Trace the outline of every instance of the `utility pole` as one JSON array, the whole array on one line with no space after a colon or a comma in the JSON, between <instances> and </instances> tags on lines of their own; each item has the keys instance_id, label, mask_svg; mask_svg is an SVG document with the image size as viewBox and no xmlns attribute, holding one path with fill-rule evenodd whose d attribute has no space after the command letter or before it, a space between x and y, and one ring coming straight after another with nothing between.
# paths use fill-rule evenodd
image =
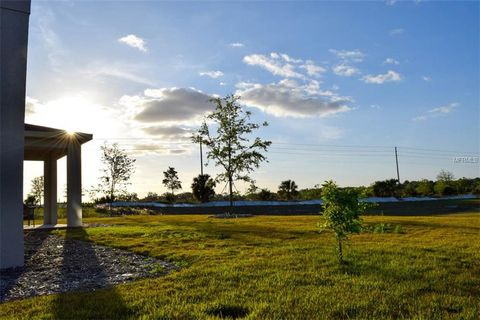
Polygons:
<instances>
[{"instance_id":1,"label":"utility pole","mask_svg":"<svg viewBox=\"0 0 480 320\"><path fill-rule=\"evenodd\" d=\"M395 145L395 154L396 164L397 176L397 180L399 184L400 182L399 170L398 159L397 148Z\"/></svg>"},{"instance_id":2,"label":"utility pole","mask_svg":"<svg viewBox=\"0 0 480 320\"><path fill-rule=\"evenodd\" d=\"M200 154L201 170L201 175L203 175L203 154L202 147L202 143L200 140Z\"/></svg>"}]
</instances>

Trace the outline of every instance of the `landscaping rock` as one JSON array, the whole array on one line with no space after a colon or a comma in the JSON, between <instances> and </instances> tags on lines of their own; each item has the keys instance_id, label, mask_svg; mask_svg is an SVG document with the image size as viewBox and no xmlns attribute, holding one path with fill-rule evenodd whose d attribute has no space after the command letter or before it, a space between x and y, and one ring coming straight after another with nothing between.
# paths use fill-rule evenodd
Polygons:
<instances>
[{"instance_id":1,"label":"landscaping rock","mask_svg":"<svg viewBox=\"0 0 480 320\"><path fill-rule=\"evenodd\" d=\"M0 270L0 303L11 300L41 295L73 291L91 291L147 277L155 277L166 274L178 268L174 265L151 257L144 256L127 251L94 244L89 242L65 238L50 234L46 231L36 230L25 233L25 266L20 268L13 268Z\"/></svg>"}]
</instances>

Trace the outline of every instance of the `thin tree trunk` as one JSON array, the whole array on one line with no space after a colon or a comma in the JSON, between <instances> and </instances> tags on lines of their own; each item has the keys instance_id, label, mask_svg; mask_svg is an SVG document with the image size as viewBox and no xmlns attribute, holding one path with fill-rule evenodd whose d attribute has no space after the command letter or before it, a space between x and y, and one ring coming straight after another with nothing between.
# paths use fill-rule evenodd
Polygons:
<instances>
[{"instance_id":1,"label":"thin tree trunk","mask_svg":"<svg viewBox=\"0 0 480 320\"><path fill-rule=\"evenodd\" d=\"M338 256L340 263L343 263L343 257L342 244L342 240L339 239L338 242L338 247L339 253L338 251Z\"/></svg>"},{"instance_id":2,"label":"thin tree trunk","mask_svg":"<svg viewBox=\"0 0 480 320\"><path fill-rule=\"evenodd\" d=\"M232 215L233 211L233 190L232 181L232 177L233 176L229 175L229 192L230 208L230 212Z\"/></svg>"}]
</instances>

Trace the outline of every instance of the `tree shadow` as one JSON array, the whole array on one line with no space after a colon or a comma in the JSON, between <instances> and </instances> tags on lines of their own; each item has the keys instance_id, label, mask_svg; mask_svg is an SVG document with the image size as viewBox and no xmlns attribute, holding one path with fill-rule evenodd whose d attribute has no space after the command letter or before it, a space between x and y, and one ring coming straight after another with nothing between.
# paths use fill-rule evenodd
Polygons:
<instances>
[{"instance_id":1,"label":"tree shadow","mask_svg":"<svg viewBox=\"0 0 480 320\"><path fill-rule=\"evenodd\" d=\"M47 237L49 236L50 232L49 230L44 230L39 229L33 230L24 231L24 266L20 267L4 269L0 270L0 303L4 302L4 301L10 297L12 288L16 287L18 281L26 271L30 265L35 264L35 255L38 251Z\"/></svg>"},{"instance_id":2,"label":"tree shadow","mask_svg":"<svg viewBox=\"0 0 480 320\"><path fill-rule=\"evenodd\" d=\"M92 243L88 241L88 235L83 228L68 228L65 235L63 254L63 263L59 280L60 291L69 291L56 296L52 304L52 311L54 319L76 319L80 318L91 319L122 319L131 316L132 310L128 308L115 287L110 284L104 267L98 258ZM87 241L75 240L79 237Z\"/></svg>"}]
</instances>

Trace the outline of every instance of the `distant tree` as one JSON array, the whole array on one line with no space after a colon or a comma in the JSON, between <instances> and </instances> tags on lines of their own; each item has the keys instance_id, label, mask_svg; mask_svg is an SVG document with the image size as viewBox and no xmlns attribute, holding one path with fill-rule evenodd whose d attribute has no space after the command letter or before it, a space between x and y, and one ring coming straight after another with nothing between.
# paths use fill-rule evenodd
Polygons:
<instances>
[{"instance_id":1,"label":"distant tree","mask_svg":"<svg viewBox=\"0 0 480 320\"><path fill-rule=\"evenodd\" d=\"M139 200L138 195L138 194L134 192L130 193L126 192L117 196L117 200L120 201L130 202L134 202Z\"/></svg>"},{"instance_id":2,"label":"distant tree","mask_svg":"<svg viewBox=\"0 0 480 320\"><path fill-rule=\"evenodd\" d=\"M171 191L174 200L174 194L175 190L179 190L182 189L181 183L178 177L178 172L172 167L168 167L168 170L163 172L164 176L164 178L162 182L167 189Z\"/></svg>"},{"instance_id":3,"label":"distant tree","mask_svg":"<svg viewBox=\"0 0 480 320\"><path fill-rule=\"evenodd\" d=\"M418 195L417 190L417 183L414 181L404 181L401 187L402 191L402 196L405 197L413 197Z\"/></svg>"},{"instance_id":4,"label":"distant tree","mask_svg":"<svg viewBox=\"0 0 480 320\"><path fill-rule=\"evenodd\" d=\"M453 186L451 181L439 180L434 184L434 190L437 195L445 196L454 195L456 192L455 188Z\"/></svg>"},{"instance_id":5,"label":"distant tree","mask_svg":"<svg viewBox=\"0 0 480 320\"><path fill-rule=\"evenodd\" d=\"M473 189L472 193L478 195L480 195L480 181L476 181L473 187Z\"/></svg>"},{"instance_id":6,"label":"distant tree","mask_svg":"<svg viewBox=\"0 0 480 320\"><path fill-rule=\"evenodd\" d=\"M323 208L323 215L325 222L323 228L332 230L335 234L337 242L337 249L339 262L343 264L343 242L348 239L348 236L353 233L358 233L361 231L362 223L361 216L371 205L364 202L359 202L359 197L358 192L354 189L341 189L332 181L328 181L323 184L322 192Z\"/></svg>"},{"instance_id":7,"label":"distant tree","mask_svg":"<svg viewBox=\"0 0 480 320\"><path fill-rule=\"evenodd\" d=\"M142 200L147 201L151 201L149 202L157 201L161 198L160 197L157 193L153 192L148 192L146 197Z\"/></svg>"},{"instance_id":8,"label":"distant tree","mask_svg":"<svg viewBox=\"0 0 480 320\"><path fill-rule=\"evenodd\" d=\"M196 200L203 203L211 201L215 195L215 191L214 189L216 185L215 181L207 174L201 174L194 178L191 186L193 195Z\"/></svg>"},{"instance_id":9,"label":"distant tree","mask_svg":"<svg viewBox=\"0 0 480 320\"><path fill-rule=\"evenodd\" d=\"M398 186L397 185L397 179L390 179L388 180L382 181L378 181L374 182L373 187L372 185L373 189L374 196L379 197L392 197L396 195Z\"/></svg>"},{"instance_id":10,"label":"distant tree","mask_svg":"<svg viewBox=\"0 0 480 320\"><path fill-rule=\"evenodd\" d=\"M475 183L474 182L472 179L462 178L460 178L454 182L454 184L456 191L457 194L464 194L471 193L473 192Z\"/></svg>"},{"instance_id":11,"label":"distant tree","mask_svg":"<svg viewBox=\"0 0 480 320\"><path fill-rule=\"evenodd\" d=\"M438 181L451 182L453 180L454 180L454 174L446 170L441 170L436 177Z\"/></svg>"},{"instance_id":12,"label":"distant tree","mask_svg":"<svg viewBox=\"0 0 480 320\"><path fill-rule=\"evenodd\" d=\"M198 131L191 139L195 142L202 142L208 149L207 158L214 161L216 166L222 166L225 171L216 177L216 181L223 181L228 183L229 187L229 193L230 207L233 207L233 185L235 180L251 181L249 174L263 162L267 159L261 152L266 151L271 144L271 141L263 140L257 137L251 141L250 138L254 131L258 129L262 126L267 126L266 121L261 125L250 122L251 112L243 110L238 101L240 98L234 95L230 95L223 98L214 98L210 100L215 104L216 108L213 112L207 115L204 122ZM217 134L213 135L209 127L210 122L215 128Z\"/></svg>"},{"instance_id":13,"label":"distant tree","mask_svg":"<svg viewBox=\"0 0 480 320\"><path fill-rule=\"evenodd\" d=\"M175 195L175 201L187 203L190 203L194 201L195 200L192 192L183 192Z\"/></svg>"},{"instance_id":14,"label":"distant tree","mask_svg":"<svg viewBox=\"0 0 480 320\"><path fill-rule=\"evenodd\" d=\"M257 193L256 200L265 201L272 201L276 200L276 196L275 193L272 192L267 189L263 188L265 189L262 189Z\"/></svg>"},{"instance_id":15,"label":"distant tree","mask_svg":"<svg viewBox=\"0 0 480 320\"><path fill-rule=\"evenodd\" d=\"M281 199L287 200L291 200L297 196L298 194L298 187L296 184L293 180L285 180L287 181L282 181L277 192L277 193Z\"/></svg>"},{"instance_id":16,"label":"distant tree","mask_svg":"<svg viewBox=\"0 0 480 320\"><path fill-rule=\"evenodd\" d=\"M255 181L251 180L249 186L247 190L247 194L253 194L257 192L259 188L256 186Z\"/></svg>"},{"instance_id":17,"label":"distant tree","mask_svg":"<svg viewBox=\"0 0 480 320\"><path fill-rule=\"evenodd\" d=\"M299 199L306 200L317 200L321 198L321 187L318 185L316 185L312 188L308 188L299 190L298 197Z\"/></svg>"},{"instance_id":18,"label":"distant tree","mask_svg":"<svg viewBox=\"0 0 480 320\"><path fill-rule=\"evenodd\" d=\"M135 170L135 163L136 159L129 157L125 150L122 149L115 143L111 145L105 144L101 147L101 161L104 166L102 170L103 174L100 178L100 182L97 188L94 188L91 196L99 192L105 195L105 199L111 202L115 201L116 197L127 192L125 188L129 185L129 181Z\"/></svg>"},{"instance_id":19,"label":"distant tree","mask_svg":"<svg viewBox=\"0 0 480 320\"><path fill-rule=\"evenodd\" d=\"M433 194L434 193L433 186L434 188L434 184L433 181L429 181L428 179L423 179L417 183L416 191L417 193L418 194L422 196L429 196Z\"/></svg>"},{"instance_id":20,"label":"distant tree","mask_svg":"<svg viewBox=\"0 0 480 320\"><path fill-rule=\"evenodd\" d=\"M29 194L25 200L24 199L24 204L29 206L33 206L35 205L37 200L36 199L34 195Z\"/></svg>"},{"instance_id":21,"label":"distant tree","mask_svg":"<svg viewBox=\"0 0 480 320\"><path fill-rule=\"evenodd\" d=\"M31 180L31 189L30 194L34 197L35 201L34 204L37 205L41 206L43 197L44 195L44 178L43 176L39 176L34 178Z\"/></svg>"}]
</instances>

